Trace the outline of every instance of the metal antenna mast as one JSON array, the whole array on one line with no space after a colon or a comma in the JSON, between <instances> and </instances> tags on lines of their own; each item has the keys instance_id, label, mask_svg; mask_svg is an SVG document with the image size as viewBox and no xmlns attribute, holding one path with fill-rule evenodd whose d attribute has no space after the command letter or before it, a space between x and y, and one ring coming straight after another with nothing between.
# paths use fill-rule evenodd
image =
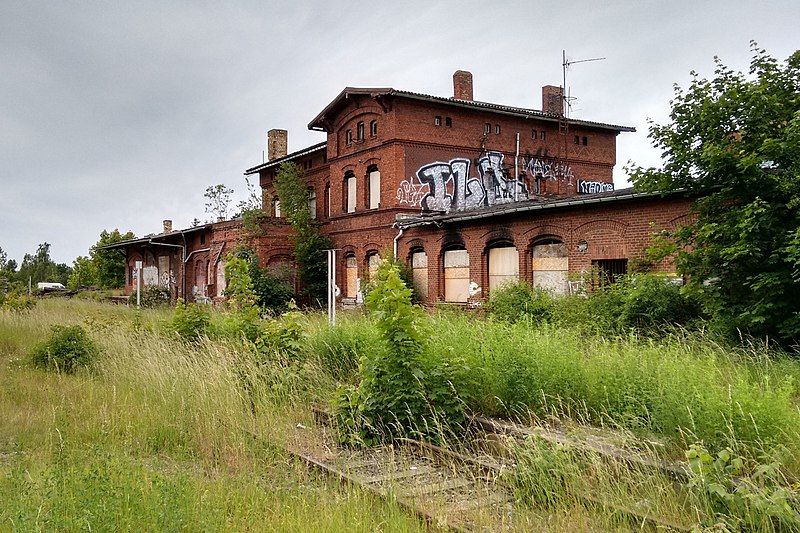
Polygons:
<instances>
[{"instance_id":1,"label":"metal antenna mast","mask_svg":"<svg viewBox=\"0 0 800 533\"><path fill-rule=\"evenodd\" d=\"M562 108L559 118L559 133L563 136L564 148L564 165L566 165L568 160L568 148L569 118L571 107L571 101L575 99L571 96L566 84L567 72L568 68L572 65L580 63L591 62L605 60L605 57L576 60L567 60L565 50L562 49L562 80L563 84L561 88ZM557 180L557 187L560 191L560 180Z\"/></svg>"}]
</instances>

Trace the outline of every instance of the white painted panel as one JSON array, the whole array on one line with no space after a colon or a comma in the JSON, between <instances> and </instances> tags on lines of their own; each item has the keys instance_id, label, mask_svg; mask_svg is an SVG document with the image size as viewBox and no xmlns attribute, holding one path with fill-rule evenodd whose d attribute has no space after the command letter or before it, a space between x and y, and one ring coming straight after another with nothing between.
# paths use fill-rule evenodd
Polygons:
<instances>
[{"instance_id":1,"label":"white painted panel","mask_svg":"<svg viewBox=\"0 0 800 533\"><path fill-rule=\"evenodd\" d=\"M413 268L413 281L415 290L420 299L425 300L428 295L428 270L426 266L425 268Z\"/></svg>"},{"instance_id":2,"label":"white painted panel","mask_svg":"<svg viewBox=\"0 0 800 533\"><path fill-rule=\"evenodd\" d=\"M445 301L457 303L465 303L468 301L469 291L469 278L459 278L455 279L445 279Z\"/></svg>"},{"instance_id":3,"label":"white painted panel","mask_svg":"<svg viewBox=\"0 0 800 533\"><path fill-rule=\"evenodd\" d=\"M412 268L427 268L428 264L428 260L426 252L416 252L412 254Z\"/></svg>"},{"instance_id":4,"label":"white painted panel","mask_svg":"<svg viewBox=\"0 0 800 533\"><path fill-rule=\"evenodd\" d=\"M356 208L356 180L355 176L350 176L347 181L347 212L350 213L355 212Z\"/></svg>"},{"instance_id":5,"label":"white painted panel","mask_svg":"<svg viewBox=\"0 0 800 533\"><path fill-rule=\"evenodd\" d=\"M221 261L217 264L216 287L216 296L222 296L226 288L225 269L225 261Z\"/></svg>"},{"instance_id":6,"label":"white painted panel","mask_svg":"<svg viewBox=\"0 0 800 533\"><path fill-rule=\"evenodd\" d=\"M369 178L369 190L370 194L369 207L371 209L377 209L380 204L380 190L381 184L380 173L379 171L375 171L370 173Z\"/></svg>"},{"instance_id":7,"label":"white painted panel","mask_svg":"<svg viewBox=\"0 0 800 533\"><path fill-rule=\"evenodd\" d=\"M465 250L451 250L444 253L444 265L445 269L452 267L469 267L469 253Z\"/></svg>"}]
</instances>

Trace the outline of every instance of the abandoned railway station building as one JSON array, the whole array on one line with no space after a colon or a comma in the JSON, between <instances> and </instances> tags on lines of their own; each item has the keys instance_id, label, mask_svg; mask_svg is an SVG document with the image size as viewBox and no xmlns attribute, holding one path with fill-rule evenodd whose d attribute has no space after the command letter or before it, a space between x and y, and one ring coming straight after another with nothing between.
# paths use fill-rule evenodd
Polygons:
<instances>
[{"instance_id":1,"label":"abandoned railway station building","mask_svg":"<svg viewBox=\"0 0 800 533\"><path fill-rule=\"evenodd\" d=\"M523 280L561 295L578 289L600 276L606 278L627 272L632 262L642 259L655 231L675 229L688 216L690 200L680 195L665 196L613 188L612 171L616 161L616 137L634 128L565 117L561 87L542 87L541 111L474 101L472 74L458 70L453 77L453 97L439 97L388 88L346 88L309 122L309 129L326 133L327 141L287 154L287 131L274 128L267 133L267 161L246 170L244 175L259 179L266 221L254 244L261 265L276 268L291 266L290 227L282 216L274 181L281 164L292 161L304 169L310 212L337 249L336 276L343 302L356 301L361 285L369 280L383 256L392 252L412 268L415 288L425 302L469 303L488 297L497 286L510 280ZM223 295L225 254L235 248L243 230L241 221L231 220L175 231L166 226L161 234L124 243L128 255L127 292L136 290L136 261L142 261L142 283L169 286L172 295L202 300ZM651 267L666 273L673 269L670 259Z\"/></svg>"}]
</instances>

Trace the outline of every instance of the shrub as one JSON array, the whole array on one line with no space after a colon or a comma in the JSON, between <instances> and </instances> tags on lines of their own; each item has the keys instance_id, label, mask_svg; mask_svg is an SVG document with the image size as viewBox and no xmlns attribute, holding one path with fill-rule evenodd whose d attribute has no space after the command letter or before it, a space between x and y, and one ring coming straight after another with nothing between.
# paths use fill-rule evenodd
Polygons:
<instances>
[{"instance_id":1,"label":"shrub","mask_svg":"<svg viewBox=\"0 0 800 533\"><path fill-rule=\"evenodd\" d=\"M534 323L538 323L549 319L553 310L553 299L547 292L539 288L532 288L527 282L518 282L505 284L493 290L488 303L488 311L491 316L510 323L521 321L528 321Z\"/></svg>"},{"instance_id":2,"label":"shrub","mask_svg":"<svg viewBox=\"0 0 800 533\"><path fill-rule=\"evenodd\" d=\"M619 325L623 328L633 328L643 330L656 330L668 325L686 325L693 319L699 317L700 313L699 305L692 299L686 297L681 293L680 286L664 278L652 275L642 275L632 279L624 293L624 300L619 318Z\"/></svg>"},{"instance_id":3,"label":"shrub","mask_svg":"<svg viewBox=\"0 0 800 533\"><path fill-rule=\"evenodd\" d=\"M145 308L152 308L166 306L169 304L170 296L168 289L157 285L149 285L142 288L140 296L140 307ZM136 306L137 299L136 292L133 292L128 298L128 304Z\"/></svg>"},{"instance_id":4,"label":"shrub","mask_svg":"<svg viewBox=\"0 0 800 533\"><path fill-rule=\"evenodd\" d=\"M248 271L251 279L252 287L256 297L256 304L263 309L272 311L274 313L279 313L288 309L289 303L294 298L294 292L291 277L291 272L288 268L284 271L277 273L273 273L267 268L260 268L255 261L250 262Z\"/></svg>"},{"instance_id":5,"label":"shrub","mask_svg":"<svg viewBox=\"0 0 800 533\"><path fill-rule=\"evenodd\" d=\"M336 403L338 420L342 439L348 442L370 444L386 438L412 437L440 441L463 423L463 403L456 392L454 384L458 377L459 365L434 359L426 350L427 339L423 329L423 311L411 303L411 292L401 280L397 266L384 259L376 274L377 282L365 299L368 309L375 318L382 342L362 358L360 366L361 381L358 387L348 387L341 389Z\"/></svg>"},{"instance_id":6,"label":"shrub","mask_svg":"<svg viewBox=\"0 0 800 533\"><path fill-rule=\"evenodd\" d=\"M29 311L35 307L36 303L36 299L26 294L22 294L14 292L6 295L0 295L0 309L8 310L18 312Z\"/></svg>"},{"instance_id":7,"label":"shrub","mask_svg":"<svg viewBox=\"0 0 800 533\"><path fill-rule=\"evenodd\" d=\"M301 321L303 315L299 312L294 310L285 313L279 318L268 321L261 335L256 341L256 345L261 354L276 356L284 363L291 363L300 360L307 351L306 340L308 336Z\"/></svg>"},{"instance_id":8,"label":"shrub","mask_svg":"<svg viewBox=\"0 0 800 533\"><path fill-rule=\"evenodd\" d=\"M34 366L44 369L67 373L73 373L80 367L88 367L99 353L99 349L79 325L69 326L53 326L49 339L34 347L30 355L30 361Z\"/></svg>"},{"instance_id":9,"label":"shrub","mask_svg":"<svg viewBox=\"0 0 800 533\"><path fill-rule=\"evenodd\" d=\"M207 336L210 332L211 320L210 312L205 305L193 303L186 304L183 299L178 299L176 304L175 313L170 323L170 328L186 341L196 341L203 336Z\"/></svg>"}]
</instances>

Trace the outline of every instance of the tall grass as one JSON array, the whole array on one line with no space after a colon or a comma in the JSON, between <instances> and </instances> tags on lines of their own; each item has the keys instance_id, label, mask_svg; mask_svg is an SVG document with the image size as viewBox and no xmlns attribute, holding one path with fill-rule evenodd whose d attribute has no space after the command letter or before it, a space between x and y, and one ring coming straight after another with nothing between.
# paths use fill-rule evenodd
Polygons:
<instances>
[{"instance_id":1,"label":"tall grass","mask_svg":"<svg viewBox=\"0 0 800 533\"><path fill-rule=\"evenodd\" d=\"M0 530L249 530L304 531L310 530L419 531L422 526L393 505L377 502L355 489L342 490L291 465L283 445L298 435L295 425L311 421L308 405L334 393L335 381L311 359L290 365L253 358L252 347L240 341L208 341L188 345L160 327L171 314L164 311L136 313L127 309L86 302L43 302L26 314L0 313L0 459ZM93 367L68 375L38 371L22 363L32 345L55 324L82 324L102 349Z\"/></svg>"}]
</instances>

